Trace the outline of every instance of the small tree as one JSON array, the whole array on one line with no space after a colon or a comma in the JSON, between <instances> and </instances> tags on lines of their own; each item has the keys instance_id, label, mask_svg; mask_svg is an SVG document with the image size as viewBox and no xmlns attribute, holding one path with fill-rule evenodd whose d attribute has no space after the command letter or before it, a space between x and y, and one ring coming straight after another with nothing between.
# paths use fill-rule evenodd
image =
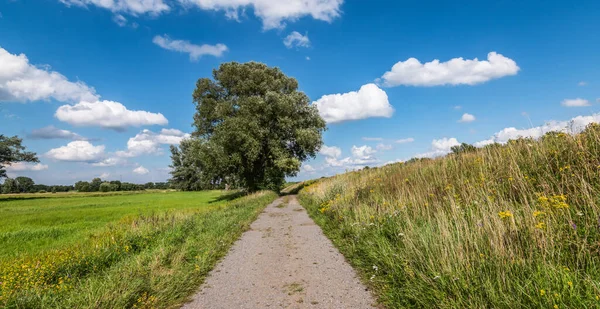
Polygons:
<instances>
[{"instance_id":1,"label":"small tree","mask_svg":"<svg viewBox=\"0 0 600 309\"><path fill-rule=\"evenodd\" d=\"M103 183L101 179L99 178L95 178L91 181L90 186L90 192L98 192L101 184Z\"/></svg>"},{"instance_id":2,"label":"small tree","mask_svg":"<svg viewBox=\"0 0 600 309\"><path fill-rule=\"evenodd\" d=\"M80 192L89 192L90 190L90 186L89 182L85 181L79 181L77 182L76 182L74 187L75 189L76 190Z\"/></svg>"},{"instance_id":3,"label":"small tree","mask_svg":"<svg viewBox=\"0 0 600 309\"><path fill-rule=\"evenodd\" d=\"M476 147L470 144L466 143L462 143L462 144L455 146L451 147L451 149L452 153L456 154L470 152L474 152L478 149Z\"/></svg>"},{"instance_id":4,"label":"small tree","mask_svg":"<svg viewBox=\"0 0 600 309\"><path fill-rule=\"evenodd\" d=\"M22 139L20 139L16 136L11 137L7 137L0 134L0 179L7 177L6 171L5 167L18 162L39 162L39 161L35 153L25 151L26 147L22 146Z\"/></svg>"},{"instance_id":5,"label":"small tree","mask_svg":"<svg viewBox=\"0 0 600 309\"><path fill-rule=\"evenodd\" d=\"M18 185L19 192L23 193L32 192L33 192L34 187L35 183L32 179L28 177L20 176L21 177L16 177L15 179Z\"/></svg>"},{"instance_id":6,"label":"small tree","mask_svg":"<svg viewBox=\"0 0 600 309\"><path fill-rule=\"evenodd\" d=\"M2 193L4 194L15 193L19 193L18 183L14 179L10 178L6 178L4 181L4 183L2 189Z\"/></svg>"},{"instance_id":7,"label":"small tree","mask_svg":"<svg viewBox=\"0 0 600 309\"><path fill-rule=\"evenodd\" d=\"M298 82L293 78L287 76L278 68L272 68L257 62L242 63L233 62L222 64L217 70L213 70L213 79L202 78L197 81L193 97L196 108L194 119L195 131L193 135L198 141L196 157L201 163L198 167L202 176L199 178L214 184L229 180L238 181L251 192L261 188L279 189L285 181L285 177L296 175L303 161L315 156L322 144L322 133L326 128L325 121L319 116L317 108L310 104L310 99L302 92L298 91Z\"/></svg>"},{"instance_id":8,"label":"small tree","mask_svg":"<svg viewBox=\"0 0 600 309\"><path fill-rule=\"evenodd\" d=\"M111 184L108 182L104 182L100 184L99 189L100 192L107 192L111 191Z\"/></svg>"}]
</instances>

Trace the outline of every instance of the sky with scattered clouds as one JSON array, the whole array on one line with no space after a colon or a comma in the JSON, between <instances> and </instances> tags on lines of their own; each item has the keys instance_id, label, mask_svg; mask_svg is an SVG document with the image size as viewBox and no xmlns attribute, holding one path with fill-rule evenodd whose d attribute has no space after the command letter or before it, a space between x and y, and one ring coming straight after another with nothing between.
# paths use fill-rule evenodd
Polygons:
<instances>
[{"instance_id":1,"label":"sky with scattered clouds","mask_svg":"<svg viewBox=\"0 0 600 309\"><path fill-rule=\"evenodd\" d=\"M329 125L318 157L305 163L296 179L307 179L419 157L438 157L447 154L452 146L465 142L480 146L524 136L538 137L547 132L559 130L578 131L591 122L600 122L599 35L600 2L587 0L571 3L562 1L522 0L487 2L417 1L269 0L0 0L0 134L23 136L25 145L40 156L39 164L15 164L8 169L11 176L24 175L45 184L68 184L97 177L135 182L164 181L169 178L169 147L190 136L193 111L191 96L197 78L208 77L220 63L258 61L281 68L287 75L295 77Z\"/></svg>"}]
</instances>

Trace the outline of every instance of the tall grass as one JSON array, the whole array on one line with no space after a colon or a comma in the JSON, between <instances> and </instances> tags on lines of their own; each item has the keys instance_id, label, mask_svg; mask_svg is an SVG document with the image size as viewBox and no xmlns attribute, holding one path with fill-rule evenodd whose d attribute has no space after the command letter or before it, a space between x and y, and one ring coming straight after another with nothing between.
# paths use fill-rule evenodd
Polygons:
<instances>
[{"instance_id":1,"label":"tall grass","mask_svg":"<svg viewBox=\"0 0 600 309\"><path fill-rule=\"evenodd\" d=\"M600 125L593 124L580 134L549 133L539 140L523 139L511 141L505 145L492 145L471 152L449 155L443 158L390 165L380 168L348 173L319 181L302 190L299 197L317 222L375 290L383 304L391 308L411 307L438 308L600 308Z\"/></svg>"},{"instance_id":2,"label":"tall grass","mask_svg":"<svg viewBox=\"0 0 600 309\"><path fill-rule=\"evenodd\" d=\"M259 214L265 206L277 197L273 192L262 192L216 206L208 210L188 211L175 211L127 217L91 234L83 241L59 248L22 256L12 260L7 259L0 261L0 307L17 308L163 308L178 305L196 290L208 272L239 236Z\"/></svg>"}]
</instances>

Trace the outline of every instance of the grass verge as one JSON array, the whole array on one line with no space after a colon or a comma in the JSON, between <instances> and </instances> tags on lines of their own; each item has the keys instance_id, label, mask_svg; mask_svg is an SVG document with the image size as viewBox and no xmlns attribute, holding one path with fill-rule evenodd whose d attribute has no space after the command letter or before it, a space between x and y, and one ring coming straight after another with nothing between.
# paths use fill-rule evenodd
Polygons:
<instances>
[{"instance_id":1,"label":"grass verge","mask_svg":"<svg viewBox=\"0 0 600 309\"><path fill-rule=\"evenodd\" d=\"M224 203L207 211L173 211L125 218L94 233L83 241L57 249L31 255L22 256L15 260L3 260L0 265L0 305L9 308L159 308L174 307L182 303L187 297L195 292L207 274L241 234L267 205L277 197L274 192L262 192Z\"/></svg>"}]
</instances>

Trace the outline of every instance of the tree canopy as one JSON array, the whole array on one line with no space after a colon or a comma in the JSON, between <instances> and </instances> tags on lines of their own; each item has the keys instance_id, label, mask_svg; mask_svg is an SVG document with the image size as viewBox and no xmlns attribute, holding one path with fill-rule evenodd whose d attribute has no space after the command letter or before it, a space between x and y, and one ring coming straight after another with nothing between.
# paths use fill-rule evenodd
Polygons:
<instances>
[{"instance_id":1,"label":"tree canopy","mask_svg":"<svg viewBox=\"0 0 600 309\"><path fill-rule=\"evenodd\" d=\"M7 137L1 134L0 135L0 179L7 177L6 171L5 167L18 162L39 162L39 161L35 153L25 151L26 149L22 144L22 140L16 136L11 137Z\"/></svg>"},{"instance_id":2,"label":"tree canopy","mask_svg":"<svg viewBox=\"0 0 600 309\"><path fill-rule=\"evenodd\" d=\"M287 76L278 68L269 67L264 64L255 62L243 63L232 62L223 64L213 72L213 79L200 78L193 93L193 101L196 106L194 121L195 130L192 135L192 141L182 143L179 148L172 147L173 161L173 183L189 185L190 181L205 184L235 183L252 191L262 188L279 189L286 177L296 175L303 161L315 156L322 145L322 133L326 128L325 121L320 117L316 108L310 104L310 99L302 92L298 91L298 82L293 78Z\"/></svg>"}]
</instances>

